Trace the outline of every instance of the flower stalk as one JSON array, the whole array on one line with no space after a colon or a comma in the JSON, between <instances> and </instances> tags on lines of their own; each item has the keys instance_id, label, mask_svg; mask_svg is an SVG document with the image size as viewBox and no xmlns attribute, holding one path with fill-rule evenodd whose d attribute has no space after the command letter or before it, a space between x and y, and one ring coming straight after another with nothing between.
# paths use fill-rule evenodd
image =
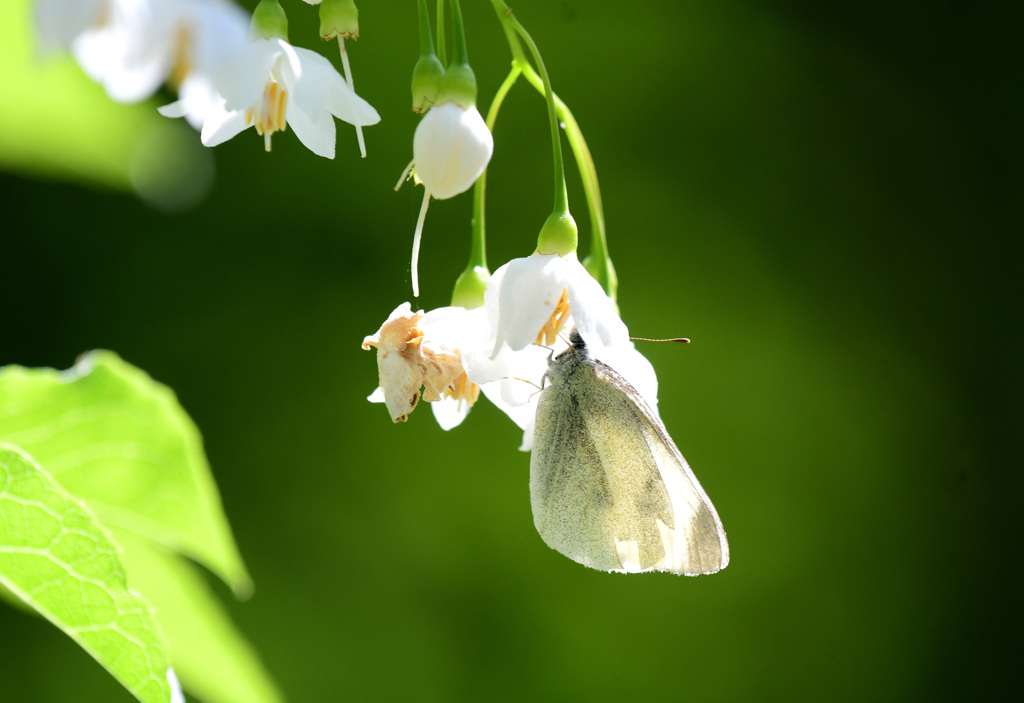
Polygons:
<instances>
[{"instance_id":1,"label":"flower stalk","mask_svg":"<svg viewBox=\"0 0 1024 703\"><path fill-rule=\"evenodd\" d=\"M558 119L562 122L583 182L584 193L591 222L590 253L584 261L586 268L601 284L607 294L615 300L617 292L617 279L608 251L605 222L598 180L593 160L581 130L569 108L554 92L550 92ZM508 44L513 55L513 65L539 93L547 97L550 90L550 81L546 82L529 61L520 43L518 31L515 27L518 23L508 6L501 0L491 0L505 33Z\"/></svg>"}]
</instances>

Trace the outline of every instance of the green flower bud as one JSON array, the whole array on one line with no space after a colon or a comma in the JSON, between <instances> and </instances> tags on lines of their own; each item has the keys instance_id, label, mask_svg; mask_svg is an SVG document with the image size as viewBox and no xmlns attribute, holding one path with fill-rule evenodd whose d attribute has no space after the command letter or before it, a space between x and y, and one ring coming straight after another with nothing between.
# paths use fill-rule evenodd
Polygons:
<instances>
[{"instance_id":1,"label":"green flower bud","mask_svg":"<svg viewBox=\"0 0 1024 703\"><path fill-rule=\"evenodd\" d=\"M261 0L253 13L250 28L250 36L254 39L262 38L271 39L276 38L287 40L288 34L288 21L283 9L277 0Z\"/></svg>"},{"instance_id":2,"label":"green flower bud","mask_svg":"<svg viewBox=\"0 0 1024 703\"><path fill-rule=\"evenodd\" d=\"M482 266L469 267L459 276L454 287L451 302L452 306L462 307L468 309L478 308L484 306L484 292L490 277L488 270Z\"/></svg>"},{"instance_id":3,"label":"green flower bud","mask_svg":"<svg viewBox=\"0 0 1024 703\"><path fill-rule=\"evenodd\" d=\"M575 222L567 210L561 213L553 212L547 219L538 237L537 252L543 254L557 254L563 257L576 251L578 239L577 235L578 231Z\"/></svg>"},{"instance_id":4,"label":"green flower bud","mask_svg":"<svg viewBox=\"0 0 1024 703\"><path fill-rule=\"evenodd\" d=\"M447 102L452 102L465 110L469 110L474 107L477 93L477 87L474 73L468 64L454 64L449 67L442 80L437 93L436 104L440 105Z\"/></svg>"},{"instance_id":5,"label":"green flower bud","mask_svg":"<svg viewBox=\"0 0 1024 703\"><path fill-rule=\"evenodd\" d=\"M328 40L338 36L355 39L359 37L358 10L353 0L323 0L320 6L320 31L322 39Z\"/></svg>"},{"instance_id":6,"label":"green flower bud","mask_svg":"<svg viewBox=\"0 0 1024 703\"><path fill-rule=\"evenodd\" d=\"M437 57L432 53L420 57L415 65L412 78L412 108L414 112L421 114L427 111L436 101L438 92L445 73L443 66Z\"/></svg>"}]
</instances>

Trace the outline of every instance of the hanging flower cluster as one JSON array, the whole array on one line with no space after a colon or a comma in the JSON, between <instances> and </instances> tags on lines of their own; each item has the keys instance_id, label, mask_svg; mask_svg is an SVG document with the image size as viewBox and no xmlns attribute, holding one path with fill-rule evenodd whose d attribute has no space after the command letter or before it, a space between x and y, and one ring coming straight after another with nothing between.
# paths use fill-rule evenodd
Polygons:
<instances>
[{"instance_id":1,"label":"hanging flower cluster","mask_svg":"<svg viewBox=\"0 0 1024 703\"><path fill-rule=\"evenodd\" d=\"M511 261L499 268L486 286L484 307L475 308L451 307L414 312L408 302L399 306L375 334L364 338L363 348L377 350L380 386L368 399L385 404L394 422L405 421L421 399L430 403L440 426L447 430L459 425L481 392L524 431L521 450L531 449L536 404L551 357L567 347L566 333L575 327L596 356L615 368L645 399L650 407L656 408L657 380L651 364L635 349L611 299L573 255L536 254Z\"/></svg>"},{"instance_id":2,"label":"hanging flower cluster","mask_svg":"<svg viewBox=\"0 0 1024 703\"><path fill-rule=\"evenodd\" d=\"M456 284L451 306L423 312L404 302L362 346L377 351L380 386L370 399L384 402L394 422L405 421L421 400L429 403L445 430L459 425L482 393L524 429L523 448L531 445L534 408L551 357L567 345L568 332L575 328L595 354L621 374L656 408L657 382L651 366L634 348L614 302L615 278L604 242L596 180L587 154L578 154L585 191L598 218L594 248L601 255L592 267L576 259L576 228L567 206L554 96L532 41L502 2L494 2L514 56L512 71L496 97L487 122L476 107L477 83L469 62L458 0L448 0L453 11L452 61L446 63L444 46L435 51L425 0L419 0L420 55L412 74L412 107L423 116L413 136L413 159L398 185L410 171L425 190L412 248L411 277L413 296L419 296L418 255L428 202L456 197L480 183L494 150L491 126L506 92L522 73L545 94L549 108L556 167L555 209L542 229L533 255L510 261L490 275L483 256L482 195L474 201L474 245L466 271ZM335 157L336 117L359 128L379 122L377 110L354 92L345 41L359 37L358 11L352 0L304 0L319 7L322 39L338 40L344 76L322 54L289 43L286 14L277 0L261 0L251 16L230 0L36 0L35 15L40 53L70 50L87 74L103 85L112 99L129 102L145 99L166 83L178 92L178 99L159 108L161 115L188 120L206 146L218 145L252 126L270 151L272 135L291 127L298 139L316 155ZM534 55L532 63L526 58L519 40L525 41Z\"/></svg>"},{"instance_id":3,"label":"hanging flower cluster","mask_svg":"<svg viewBox=\"0 0 1024 703\"><path fill-rule=\"evenodd\" d=\"M569 330L576 329L596 356L615 368L646 400L649 407L656 408L657 380L650 363L636 350L609 294L576 257L576 228L564 201L564 179L556 183L556 209L541 231L537 250L530 256L509 261L490 276L483 258L482 210L474 212L474 236L481 240L455 287L451 307L415 312L408 301L395 309L376 334L364 338L363 349L376 349L380 385L368 399L385 404L394 422L404 422L420 401L430 402L440 425L447 430L461 423L481 393L524 430L522 450L532 446L535 411L551 358L567 347ZM411 272L413 295L419 296L417 264L423 222L429 200L450 198L477 186L495 148L490 128L476 108L476 81L468 62L457 2L451 2L455 13L454 61L446 68L435 54L424 0L419 0L421 55L414 68L412 84L412 110L425 114L415 132L413 170L425 193L414 239ZM503 91L530 66L519 53ZM563 179L557 130L553 135L559 179ZM596 197L596 181L587 184L590 197ZM604 260L604 271L612 271L610 260ZM607 280L607 289L614 292L614 280ZM515 54L519 41L511 42ZM502 94L494 100L500 106Z\"/></svg>"},{"instance_id":4,"label":"hanging flower cluster","mask_svg":"<svg viewBox=\"0 0 1024 703\"><path fill-rule=\"evenodd\" d=\"M203 145L216 146L251 126L262 136L269 152L272 135L290 125L301 142L314 153L332 159L335 153L335 117L359 127L375 124L381 119L375 109L353 91L352 86L322 55L287 42L287 23L277 1L261 3L252 18L230 0L39 0L34 8L39 47L43 54L69 49L87 74L103 85L110 97L123 103L144 100L166 83L178 91L178 100L159 109L167 117L183 117L200 132Z\"/></svg>"}]
</instances>

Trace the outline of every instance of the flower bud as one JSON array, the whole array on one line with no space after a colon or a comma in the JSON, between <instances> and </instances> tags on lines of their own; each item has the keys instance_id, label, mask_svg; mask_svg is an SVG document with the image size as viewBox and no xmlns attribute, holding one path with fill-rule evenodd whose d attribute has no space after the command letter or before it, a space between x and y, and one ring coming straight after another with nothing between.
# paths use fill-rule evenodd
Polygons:
<instances>
[{"instance_id":1,"label":"flower bud","mask_svg":"<svg viewBox=\"0 0 1024 703\"><path fill-rule=\"evenodd\" d=\"M465 109L453 102L445 102L430 109L417 127L414 137L414 160L417 178L422 182L432 198L439 199L450 198L469 189L487 166L493 152L493 137L476 107Z\"/></svg>"}]
</instances>

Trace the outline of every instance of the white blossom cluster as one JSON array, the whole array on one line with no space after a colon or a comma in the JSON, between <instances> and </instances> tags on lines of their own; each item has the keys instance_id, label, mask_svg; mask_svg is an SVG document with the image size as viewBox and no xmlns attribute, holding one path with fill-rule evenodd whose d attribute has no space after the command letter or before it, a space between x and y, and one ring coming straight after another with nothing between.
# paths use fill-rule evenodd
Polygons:
<instances>
[{"instance_id":1,"label":"white blossom cluster","mask_svg":"<svg viewBox=\"0 0 1024 703\"><path fill-rule=\"evenodd\" d=\"M314 153L332 159L335 153L335 117L358 127L378 123L379 114L323 56L279 38L250 38L250 15L229 0L36 0L35 15L40 52L70 51L84 70L117 101L132 102L149 98L166 83L177 91L179 99L158 109L166 117L183 117L200 132L202 144L214 147L252 126L266 139L290 125L300 141ZM614 368L656 409L657 381L650 363L635 349L611 299L573 254L539 253L504 264L488 279L480 308L449 307L415 313L408 302L398 306L376 334L365 338L363 348L377 350L380 386L369 399L385 403L394 422L404 421L421 399L430 402L440 425L447 430L461 423L481 392L524 430L522 449L531 448L536 401L551 357L566 346L566 333L574 327L597 357ZM469 190L487 167L493 151L493 137L473 102L447 97L433 103L416 129L413 145L416 180L424 185L424 202L416 232L412 265L413 291L418 295L416 264L421 229L429 198L447 199Z\"/></svg>"},{"instance_id":2,"label":"white blossom cluster","mask_svg":"<svg viewBox=\"0 0 1024 703\"><path fill-rule=\"evenodd\" d=\"M566 256L536 253L528 257L515 259L499 268L487 284L483 308L450 307L414 312L408 302L398 307L375 335L365 337L363 349L377 349L380 386L370 397L371 401L385 403L394 422L405 421L421 398L429 402L442 429L451 429L462 422L481 392L524 430L522 451L532 448L536 404L550 358L568 345L560 332L575 328L597 357L617 370L645 399L651 408L656 408L657 380L651 364L635 349L611 299L573 254Z\"/></svg>"},{"instance_id":3,"label":"white blossom cluster","mask_svg":"<svg viewBox=\"0 0 1024 703\"><path fill-rule=\"evenodd\" d=\"M300 141L314 153L329 158L335 157L335 117L357 126L375 125L380 119L375 109L355 93L327 59L311 50L293 46L283 39L249 38L250 15L229 0L37 0L35 14L39 48L43 54L69 49L85 72L102 85L113 100L132 103L150 97L166 82L178 91L178 100L159 109L167 117L183 117L200 132L203 145L218 145L251 126L269 142L270 135L290 125Z\"/></svg>"}]
</instances>

